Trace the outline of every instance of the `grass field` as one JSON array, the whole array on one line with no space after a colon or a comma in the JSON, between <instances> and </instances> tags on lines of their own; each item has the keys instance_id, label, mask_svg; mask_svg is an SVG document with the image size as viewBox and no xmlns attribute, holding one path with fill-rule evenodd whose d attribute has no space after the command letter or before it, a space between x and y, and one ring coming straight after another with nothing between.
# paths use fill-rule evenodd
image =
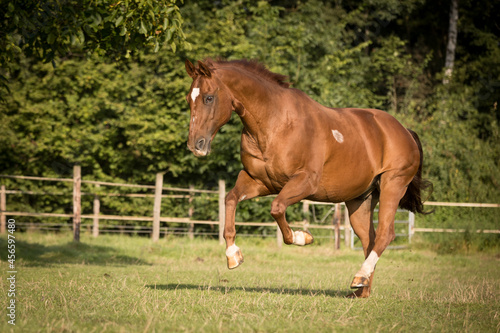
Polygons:
<instances>
[{"instance_id":1,"label":"grass field","mask_svg":"<svg viewBox=\"0 0 500 333\"><path fill-rule=\"evenodd\" d=\"M162 239L156 245L146 238L122 236L101 236L96 239L83 235L81 244L72 243L70 234L16 233L16 329L7 323L8 284L5 276L8 270L6 237L0 238L2 280L0 300L2 311L0 332L232 332L430 332L500 332L500 256L492 254L442 255L423 250L409 250L386 251L378 263L372 295L369 299L346 299L349 283L362 262L362 252L349 250L335 251L330 246L288 247L278 250L273 240L251 239L237 239L245 257L245 263L233 272L226 269L224 248L215 241L198 239L193 241L183 238Z\"/></svg>"}]
</instances>

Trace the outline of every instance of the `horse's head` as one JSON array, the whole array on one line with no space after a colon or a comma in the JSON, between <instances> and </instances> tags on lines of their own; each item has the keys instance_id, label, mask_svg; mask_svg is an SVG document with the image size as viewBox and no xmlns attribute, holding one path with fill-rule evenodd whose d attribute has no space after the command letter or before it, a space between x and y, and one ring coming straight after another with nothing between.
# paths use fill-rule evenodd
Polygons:
<instances>
[{"instance_id":1,"label":"horse's head","mask_svg":"<svg viewBox=\"0 0 500 333\"><path fill-rule=\"evenodd\" d=\"M198 61L198 68L187 59L185 63L187 73L193 80L189 93L186 98L190 106L191 116L188 143L188 148L192 151L195 156L207 156L210 152L211 146L211 142L220 128L229 121L233 109L231 95L226 86L219 80L215 74L215 69L205 63Z\"/></svg>"}]
</instances>

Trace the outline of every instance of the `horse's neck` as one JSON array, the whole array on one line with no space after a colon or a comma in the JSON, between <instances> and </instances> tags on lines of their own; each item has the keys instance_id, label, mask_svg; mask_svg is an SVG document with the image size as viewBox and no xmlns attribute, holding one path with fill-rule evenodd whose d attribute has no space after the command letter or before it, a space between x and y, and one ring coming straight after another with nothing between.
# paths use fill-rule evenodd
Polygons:
<instances>
[{"instance_id":1,"label":"horse's neck","mask_svg":"<svg viewBox=\"0 0 500 333\"><path fill-rule=\"evenodd\" d=\"M272 86L272 84L265 81L261 81L253 76L242 75L241 72L234 70L224 70L222 80L229 89L234 97L240 105L241 109L237 111L247 131L254 136L260 136L271 130L273 124L279 116L280 112L278 98L276 91L280 89Z\"/></svg>"}]
</instances>

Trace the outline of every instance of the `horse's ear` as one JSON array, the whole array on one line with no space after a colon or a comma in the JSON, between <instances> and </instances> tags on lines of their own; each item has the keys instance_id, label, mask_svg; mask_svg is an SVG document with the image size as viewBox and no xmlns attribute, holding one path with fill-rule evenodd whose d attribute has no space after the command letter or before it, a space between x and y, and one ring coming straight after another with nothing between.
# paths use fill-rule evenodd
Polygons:
<instances>
[{"instance_id":1,"label":"horse's ear","mask_svg":"<svg viewBox=\"0 0 500 333\"><path fill-rule=\"evenodd\" d=\"M207 65L200 61L198 61L199 69L200 73L209 78L211 77L211 72Z\"/></svg>"},{"instance_id":2,"label":"horse's ear","mask_svg":"<svg viewBox=\"0 0 500 333\"><path fill-rule=\"evenodd\" d=\"M185 62L186 71L190 77L194 79L198 74L197 73L196 68L187 58Z\"/></svg>"}]
</instances>

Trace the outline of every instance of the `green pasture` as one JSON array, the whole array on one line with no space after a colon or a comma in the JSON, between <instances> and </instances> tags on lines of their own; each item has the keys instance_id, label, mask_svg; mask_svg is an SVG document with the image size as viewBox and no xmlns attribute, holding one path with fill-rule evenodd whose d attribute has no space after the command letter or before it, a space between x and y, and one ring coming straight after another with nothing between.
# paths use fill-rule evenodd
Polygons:
<instances>
[{"instance_id":1,"label":"green pasture","mask_svg":"<svg viewBox=\"0 0 500 333\"><path fill-rule=\"evenodd\" d=\"M1 269L2 273L0 300L2 311L0 331L5 332L288 332L498 332L500 328L500 257L494 254L474 253L449 255L418 249L386 251L378 263L372 295L370 299L346 299L349 283L362 262L362 252L347 250L336 251L329 245L313 245L303 248L286 246L279 250L273 239L248 238L236 239L245 257L245 264L233 271L227 270L223 246L212 240L177 238L162 239L155 245L147 238L123 236L101 236L95 239L83 234L82 243L74 243L70 234L16 233L16 327L7 324L6 310L8 285L5 277L8 270L6 236L0 238Z\"/></svg>"}]
</instances>

